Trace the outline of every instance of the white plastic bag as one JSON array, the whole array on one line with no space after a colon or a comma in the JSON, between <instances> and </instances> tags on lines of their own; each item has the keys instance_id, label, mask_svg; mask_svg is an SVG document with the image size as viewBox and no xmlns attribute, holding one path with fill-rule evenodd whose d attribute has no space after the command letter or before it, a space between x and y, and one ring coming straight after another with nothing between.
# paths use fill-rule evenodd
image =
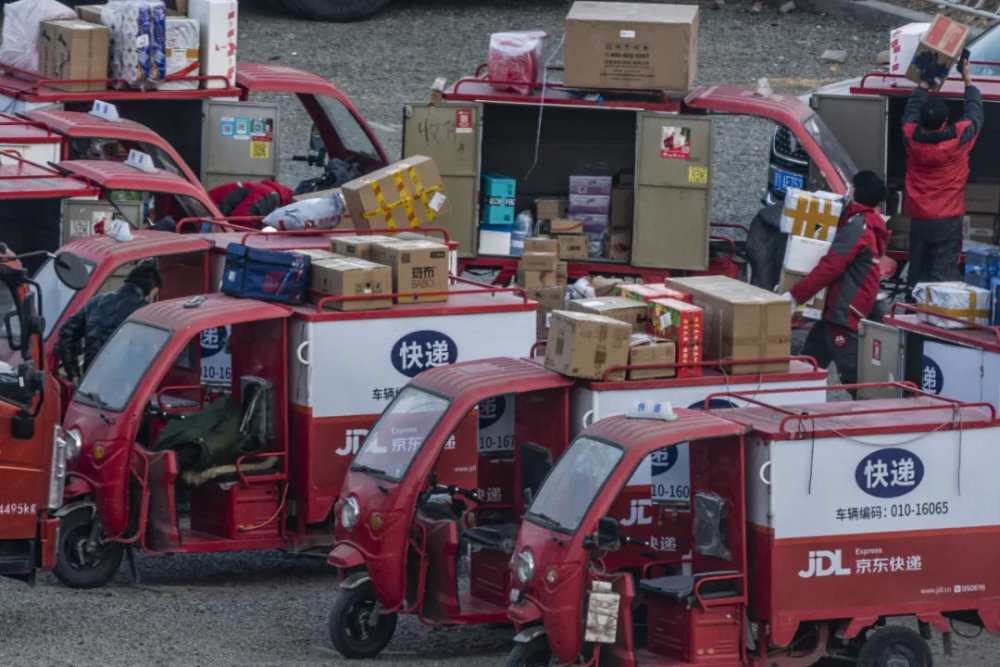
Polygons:
<instances>
[{"instance_id":1,"label":"white plastic bag","mask_svg":"<svg viewBox=\"0 0 1000 667\"><path fill-rule=\"evenodd\" d=\"M2 43L0 43L0 62L18 68L34 72L38 71L39 65L38 41L39 37L39 24L43 21L78 18L74 10L54 0L18 0L4 6L3 17Z\"/></svg>"},{"instance_id":2,"label":"white plastic bag","mask_svg":"<svg viewBox=\"0 0 1000 667\"><path fill-rule=\"evenodd\" d=\"M336 227L342 220L345 210L345 202L338 191L324 197L307 199L284 206L272 212L263 219L262 225L272 227L279 230L331 229Z\"/></svg>"}]
</instances>

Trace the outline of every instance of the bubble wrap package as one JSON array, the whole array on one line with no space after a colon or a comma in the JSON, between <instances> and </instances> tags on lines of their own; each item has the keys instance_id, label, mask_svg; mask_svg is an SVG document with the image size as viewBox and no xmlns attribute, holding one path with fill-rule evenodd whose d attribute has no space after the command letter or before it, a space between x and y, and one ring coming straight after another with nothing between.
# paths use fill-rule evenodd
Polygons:
<instances>
[{"instance_id":1,"label":"bubble wrap package","mask_svg":"<svg viewBox=\"0 0 1000 667\"><path fill-rule=\"evenodd\" d=\"M337 227L343 218L346 208L342 195L337 191L327 196L299 201L277 209L265 217L262 221L262 226L269 226L279 230L330 229Z\"/></svg>"},{"instance_id":2,"label":"bubble wrap package","mask_svg":"<svg viewBox=\"0 0 1000 667\"><path fill-rule=\"evenodd\" d=\"M920 309L934 314L920 313L921 320L939 328L952 329L968 328L966 322L988 325L990 321L990 290L959 282L943 282L939 283L918 283L913 290L913 295Z\"/></svg>"},{"instance_id":3,"label":"bubble wrap package","mask_svg":"<svg viewBox=\"0 0 1000 667\"><path fill-rule=\"evenodd\" d=\"M167 16L166 21L166 69L165 82L159 85L159 90L176 90L197 89L200 85L200 81L191 78L200 74L200 23L192 18ZM188 78L193 80L171 80Z\"/></svg>"}]
</instances>

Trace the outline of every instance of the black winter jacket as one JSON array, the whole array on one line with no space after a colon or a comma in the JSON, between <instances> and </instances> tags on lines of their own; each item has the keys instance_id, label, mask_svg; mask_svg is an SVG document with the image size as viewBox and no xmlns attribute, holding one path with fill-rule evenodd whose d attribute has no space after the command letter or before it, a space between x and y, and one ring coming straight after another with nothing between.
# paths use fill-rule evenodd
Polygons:
<instances>
[{"instance_id":1,"label":"black winter jacket","mask_svg":"<svg viewBox=\"0 0 1000 667\"><path fill-rule=\"evenodd\" d=\"M84 360L83 370L86 371L106 341L124 320L147 303L141 289L136 285L127 282L116 291L92 298L82 309L67 319L60 329L57 342L56 353L68 377L72 380L79 375L77 360L82 340Z\"/></svg>"}]
</instances>

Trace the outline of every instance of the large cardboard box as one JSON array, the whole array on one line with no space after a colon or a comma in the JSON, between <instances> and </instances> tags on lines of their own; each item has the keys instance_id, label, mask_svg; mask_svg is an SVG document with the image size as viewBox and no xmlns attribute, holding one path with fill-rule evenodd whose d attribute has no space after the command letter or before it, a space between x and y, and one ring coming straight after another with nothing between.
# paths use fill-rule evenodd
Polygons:
<instances>
[{"instance_id":1,"label":"large cardboard box","mask_svg":"<svg viewBox=\"0 0 1000 667\"><path fill-rule=\"evenodd\" d=\"M560 285L526 289L527 296L538 303L536 314L536 339L541 340L547 339L552 311L564 309L564 297L565 289Z\"/></svg>"},{"instance_id":2,"label":"large cardboard box","mask_svg":"<svg viewBox=\"0 0 1000 667\"><path fill-rule=\"evenodd\" d=\"M450 211L439 171L433 159L425 156L416 155L377 170L341 186L343 197L357 229L406 228L429 225L439 215Z\"/></svg>"},{"instance_id":3,"label":"large cardboard box","mask_svg":"<svg viewBox=\"0 0 1000 667\"><path fill-rule=\"evenodd\" d=\"M449 286L448 257L448 247L442 244L415 242L389 242L376 245L373 250L373 261L392 267L392 276L393 292L408 295L399 297L396 301L401 302L447 301Z\"/></svg>"},{"instance_id":4,"label":"large cardboard box","mask_svg":"<svg viewBox=\"0 0 1000 667\"><path fill-rule=\"evenodd\" d=\"M107 87L109 52L109 30L105 26L77 19L44 21L39 24L39 71L42 76L53 79L98 80L90 83L48 83L50 87L73 92L104 91Z\"/></svg>"},{"instance_id":5,"label":"large cardboard box","mask_svg":"<svg viewBox=\"0 0 1000 667\"><path fill-rule=\"evenodd\" d=\"M734 360L789 357L790 353L791 320L788 301L779 295L724 276L702 276L686 278L668 279L666 284L691 294L694 304L703 308L704 326L703 353L705 358ZM730 367L730 373L739 374L787 371L788 366L787 362L739 364Z\"/></svg>"},{"instance_id":6,"label":"large cardboard box","mask_svg":"<svg viewBox=\"0 0 1000 667\"><path fill-rule=\"evenodd\" d=\"M341 254L325 250L317 249L296 249L296 252L310 257L310 261L314 262L337 259L344 259L347 257Z\"/></svg>"},{"instance_id":7,"label":"large cardboard box","mask_svg":"<svg viewBox=\"0 0 1000 667\"><path fill-rule=\"evenodd\" d=\"M213 89L235 87L237 54L238 16L238 0L190 0L187 15L199 22L200 40L201 74L205 76L222 77L203 81L203 87Z\"/></svg>"},{"instance_id":8,"label":"large cardboard box","mask_svg":"<svg viewBox=\"0 0 1000 667\"><path fill-rule=\"evenodd\" d=\"M542 252L532 251L522 253L519 264L520 269L526 271L550 272L554 274L557 270L559 259L558 254L554 252Z\"/></svg>"},{"instance_id":9,"label":"large cardboard box","mask_svg":"<svg viewBox=\"0 0 1000 667\"><path fill-rule=\"evenodd\" d=\"M969 29L966 25L959 23L939 14L935 17L928 30L922 36L917 47L912 60L917 60L924 52L931 52L939 67L938 74L940 83L930 88L937 91L944 79L961 54L969 34ZM911 62L906 72L906 78L918 83L922 80L918 68Z\"/></svg>"},{"instance_id":10,"label":"large cardboard box","mask_svg":"<svg viewBox=\"0 0 1000 667\"><path fill-rule=\"evenodd\" d=\"M627 365L632 329L627 323L604 316L574 311L556 310L551 315L549 337L546 345L545 367L573 377L588 379L602 379L605 371L612 366Z\"/></svg>"},{"instance_id":11,"label":"large cardboard box","mask_svg":"<svg viewBox=\"0 0 1000 667\"><path fill-rule=\"evenodd\" d=\"M583 299L577 299L570 302L569 309L573 311L598 314L628 323L638 334L646 331L647 309L644 303L618 296L607 296Z\"/></svg>"},{"instance_id":12,"label":"large cardboard box","mask_svg":"<svg viewBox=\"0 0 1000 667\"><path fill-rule=\"evenodd\" d=\"M699 11L696 5L661 4L620 2L598 2L578 0L572 6L565 23L565 64L564 79L567 86L615 89L673 90L688 90L693 83L697 66Z\"/></svg>"},{"instance_id":13,"label":"large cardboard box","mask_svg":"<svg viewBox=\"0 0 1000 667\"><path fill-rule=\"evenodd\" d=\"M587 236L583 234L561 234L556 237L559 250L559 257L564 260L585 260L589 258L589 254L588 250L589 240Z\"/></svg>"},{"instance_id":14,"label":"large cardboard box","mask_svg":"<svg viewBox=\"0 0 1000 667\"><path fill-rule=\"evenodd\" d=\"M392 307L392 298L378 296L390 294L392 289L392 271L389 267L366 260L354 258L326 259L311 263L310 289L323 293L319 295L310 294L310 298L316 302L324 296L369 297L362 300L336 301L328 302L324 306L337 310L348 311L367 310Z\"/></svg>"},{"instance_id":15,"label":"large cardboard box","mask_svg":"<svg viewBox=\"0 0 1000 667\"><path fill-rule=\"evenodd\" d=\"M676 355L676 347L675 342L640 333L634 333L631 339L629 353L629 366L659 364L670 364L675 363ZM660 369L641 369L628 371L628 380L652 379L674 377L677 373L677 368L662 368Z\"/></svg>"},{"instance_id":16,"label":"large cardboard box","mask_svg":"<svg viewBox=\"0 0 1000 667\"><path fill-rule=\"evenodd\" d=\"M965 190L965 207L967 213L978 213L995 214L1000 212L1000 184L967 183Z\"/></svg>"},{"instance_id":17,"label":"large cardboard box","mask_svg":"<svg viewBox=\"0 0 1000 667\"><path fill-rule=\"evenodd\" d=\"M392 237L380 235L345 235L333 237L330 242L330 250L341 255L371 260L376 245L398 241Z\"/></svg>"}]
</instances>

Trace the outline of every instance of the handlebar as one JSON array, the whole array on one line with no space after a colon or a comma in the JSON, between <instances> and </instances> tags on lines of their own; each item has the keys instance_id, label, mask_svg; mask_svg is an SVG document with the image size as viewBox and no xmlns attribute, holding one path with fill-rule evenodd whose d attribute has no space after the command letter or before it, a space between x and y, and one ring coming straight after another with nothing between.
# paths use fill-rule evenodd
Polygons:
<instances>
[{"instance_id":1,"label":"handlebar","mask_svg":"<svg viewBox=\"0 0 1000 667\"><path fill-rule=\"evenodd\" d=\"M431 489L431 493L447 493L453 495L460 495L476 503L481 503L482 501L475 490L470 490L461 488L454 485L434 485Z\"/></svg>"}]
</instances>

